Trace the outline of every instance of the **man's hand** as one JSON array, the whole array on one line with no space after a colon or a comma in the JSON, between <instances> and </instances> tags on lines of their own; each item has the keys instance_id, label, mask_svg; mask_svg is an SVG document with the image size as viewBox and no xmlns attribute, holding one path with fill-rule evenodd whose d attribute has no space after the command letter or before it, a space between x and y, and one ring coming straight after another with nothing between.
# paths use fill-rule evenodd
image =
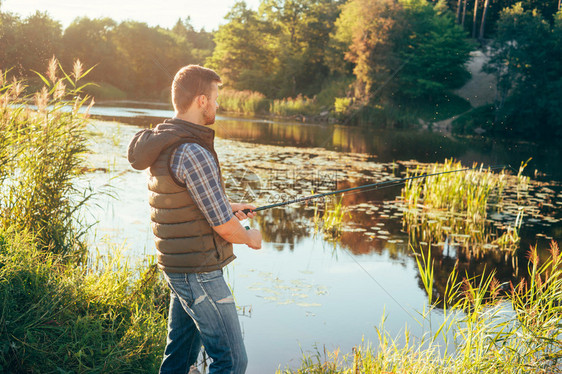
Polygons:
<instances>
[{"instance_id":1,"label":"man's hand","mask_svg":"<svg viewBox=\"0 0 562 374\"><path fill-rule=\"evenodd\" d=\"M261 249L262 236L259 230L255 229L247 230L242 226L237 218L233 216L228 222L218 226L212 228L222 237L226 240L231 243L238 244L245 244L254 249Z\"/></svg>"},{"instance_id":2,"label":"man's hand","mask_svg":"<svg viewBox=\"0 0 562 374\"><path fill-rule=\"evenodd\" d=\"M237 218L241 221L247 218L253 219L256 215L256 213L252 211L257 207L251 204L237 203L231 203L231 207L234 214ZM251 212L247 213L247 214L242 211L246 209L252 210Z\"/></svg>"},{"instance_id":3,"label":"man's hand","mask_svg":"<svg viewBox=\"0 0 562 374\"><path fill-rule=\"evenodd\" d=\"M260 231L256 229L251 229L247 231L247 232L250 237L250 242L246 244L251 248L257 250L261 249L262 240L262 236Z\"/></svg>"}]
</instances>

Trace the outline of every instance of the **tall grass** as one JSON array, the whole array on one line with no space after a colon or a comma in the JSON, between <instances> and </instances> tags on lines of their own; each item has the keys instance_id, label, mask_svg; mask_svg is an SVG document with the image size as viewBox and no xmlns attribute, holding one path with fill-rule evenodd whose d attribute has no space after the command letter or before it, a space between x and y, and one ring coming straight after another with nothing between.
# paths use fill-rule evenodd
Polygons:
<instances>
[{"instance_id":1,"label":"tall grass","mask_svg":"<svg viewBox=\"0 0 562 374\"><path fill-rule=\"evenodd\" d=\"M24 81L8 80L6 72L0 72L0 355L0 373L68 373L81 372L106 373L157 372L166 336L166 316L168 297L165 284L158 274L155 263L131 267L113 250L111 258L93 257L86 251L85 233L88 228L81 225L77 212L92 194L76 189L75 183L84 167L86 148L86 114L80 114L82 106L87 103L89 97L80 95L83 87L77 82L87 74L78 61L71 74L62 71L57 61L52 59L46 75L37 73L44 85L36 94L26 94Z\"/></svg>"},{"instance_id":2,"label":"tall grass","mask_svg":"<svg viewBox=\"0 0 562 374\"><path fill-rule=\"evenodd\" d=\"M378 329L378 344L376 348L364 343L353 348L352 352L342 355L336 352L304 358L301 368L295 371L286 369L285 373L370 373L374 374L391 373L475 373L534 373L541 374L560 373L562 369L562 263L558 243L551 242L550 257L540 264L536 248L532 247L529 252L528 279L511 286L507 293L502 294L502 287L492 274L486 277L458 281L455 271L450 275L448 291L443 296L446 307L443 311L443 322L433 330L428 331L420 338L416 338L406 330L401 340L392 337L386 330L383 322ZM429 258L417 261L419 266L431 278L433 264ZM432 283L429 278L424 284L429 288ZM436 304L431 304L429 311L433 310ZM427 310L422 316L430 315Z\"/></svg>"},{"instance_id":3,"label":"tall grass","mask_svg":"<svg viewBox=\"0 0 562 374\"><path fill-rule=\"evenodd\" d=\"M508 182L508 177L503 170L498 174L481 166L462 172L456 172L409 180L402 189L401 198L404 209L404 224L407 228L412 240L438 244L448 241L453 245L460 245L467 253L469 257L474 256L478 257L490 250L500 249L507 254L513 254L518 247L520 239L518 233L522 220L523 210L520 209L514 223L498 234L493 228L488 217L489 211L500 209L504 197L503 192ZM424 173L433 174L465 169L460 162L446 159L444 164L436 164L429 168L418 168L408 172L407 176L419 176ZM522 184L521 178L516 177L512 183Z\"/></svg>"},{"instance_id":4,"label":"tall grass","mask_svg":"<svg viewBox=\"0 0 562 374\"><path fill-rule=\"evenodd\" d=\"M319 202L315 202L313 222L314 222L314 233L322 232L325 239L332 240L337 240L341 235L345 216L351 216L347 209L343 204L343 194L338 201L335 197L329 198L325 198Z\"/></svg>"},{"instance_id":5,"label":"tall grass","mask_svg":"<svg viewBox=\"0 0 562 374\"><path fill-rule=\"evenodd\" d=\"M273 100L270 106L270 113L277 116L284 116L307 115L313 115L318 114L318 106L315 98L308 98L300 95L295 98L288 98L277 100Z\"/></svg>"},{"instance_id":6,"label":"tall grass","mask_svg":"<svg viewBox=\"0 0 562 374\"><path fill-rule=\"evenodd\" d=\"M238 91L226 89L220 90L219 103L219 110L232 113L249 114L266 114L269 109L269 105L270 101L261 93L246 90L242 91Z\"/></svg>"},{"instance_id":7,"label":"tall grass","mask_svg":"<svg viewBox=\"0 0 562 374\"><path fill-rule=\"evenodd\" d=\"M37 250L35 237L28 232L9 229L0 231L0 372L13 373L68 373L81 372L106 373L157 372L166 338L166 312L168 301L165 283L159 278L155 265L134 268L127 265L119 255L117 247L110 258L97 257L89 260L88 265L78 266L61 254Z\"/></svg>"},{"instance_id":8,"label":"tall grass","mask_svg":"<svg viewBox=\"0 0 562 374\"><path fill-rule=\"evenodd\" d=\"M85 74L79 61L75 64L73 73L68 74L60 69L57 61L53 57L46 75L37 73L44 83L43 88L37 93L25 95L25 83L17 80L8 81L6 72L1 73L0 102L0 158L2 162L0 168L0 228L13 227L18 230L28 230L34 233L39 246L45 249L66 253L77 248L78 240L84 232L76 223L74 213L90 196L87 192L75 190L74 179L81 173L82 161L86 151L85 123L85 115L78 113L89 97L80 97L81 88L77 83ZM34 104L35 108L29 106L30 102Z\"/></svg>"}]
</instances>

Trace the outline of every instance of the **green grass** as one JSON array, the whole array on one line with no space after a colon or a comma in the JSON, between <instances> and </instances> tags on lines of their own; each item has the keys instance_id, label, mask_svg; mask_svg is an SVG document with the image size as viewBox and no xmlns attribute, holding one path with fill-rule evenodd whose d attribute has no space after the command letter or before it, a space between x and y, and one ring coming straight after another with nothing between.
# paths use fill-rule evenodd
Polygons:
<instances>
[{"instance_id":1,"label":"green grass","mask_svg":"<svg viewBox=\"0 0 562 374\"><path fill-rule=\"evenodd\" d=\"M401 200L404 210L404 224L413 242L442 243L446 240L463 248L470 257L474 256L478 257L491 250L499 250L513 255L519 246L520 238L518 234L523 213L521 208L513 224L499 234L492 226L488 217L488 212L500 210L503 202L503 192L508 183L514 183L518 186L526 185L527 179L520 174L516 177L509 177L503 170L498 173L475 165L471 170L409 180L402 189ZM465 168L460 163L447 159L444 164L436 164L428 168L418 168L407 173L407 177L428 174L448 172Z\"/></svg>"},{"instance_id":2,"label":"green grass","mask_svg":"<svg viewBox=\"0 0 562 374\"><path fill-rule=\"evenodd\" d=\"M85 74L80 63L75 64L74 72L69 74L59 69L57 61L52 59L47 76L37 74L44 84L38 92L24 96L25 82L17 81L8 82L4 72L0 92L0 124L1 152L0 179L3 183L0 192L0 228L14 227L19 230L30 230L42 248L67 253L78 246L80 238L85 231L77 222L76 212L92 195L87 191L80 191L75 188L74 182L81 172L86 151L85 127L88 107L85 114L79 114L80 109L88 102L93 105L88 96L84 96L80 91L88 85L80 86L79 81ZM30 100L37 109L31 110L28 105Z\"/></svg>"},{"instance_id":3,"label":"green grass","mask_svg":"<svg viewBox=\"0 0 562 374\"><path fill-rule=\"evenodd\" d=\"M430 329L421 337L416 337L406 329L402 337L391 337L384 325L384 318L378 329L378 340L376 348L367 342L360 343L348 353L340 354L339 350L303 357L301 367L296 370L286 370L282 373L343 373L347 374L364 373L372 374L409 373L429 374L438 373L462 373L469 374L492 373L528 373L547 374L560 372L562 365L562 261L557 243L552 242L549 258L540 264L536 248L531 248L528 254L529 259L528 278L515 285L505 294L501 293L499 284L493 274L487 277L457 280L458 276L454 271L450 276L447 291L443 296L445 307L441 324ZM430 292L433 263L429 257L419 256L418 265L427 279L424 283L429 296ZM430 303L430 307L420 313L420 324L427 324L430 312L435 309L437 302ZM452 345L453 349L447 349L447 344Z\"/></svg>"},{"instance_id":4,"label":"green grass","mask_svg":"<svg viewBox=\"0 0 562 374\"><path fill-rule=\"evenodd\" d=\"M308 98L300 95L295 98L288 98L277 100L273 100L270 106L270 113L277 116L282 116L287 117L299 115L313 115L318 114L319 108L315 98Z\"/></svg>"},{"instance_id":5,"label":"green grass","mask_svg":"<svg viewBox=\"0 0 562 374\"><path fill-rule=\"evenodd\" d=\"M315 202L314 216L313 221L315 226L314 231L316 233L321 232L326 239L334 241L341 237L343 223L345 216L351 216L347 209L343 204L343 194L339 199L333 198L324 198L323 206L322 208L322 203Z\"/></svg>"},{"instance_id":6,"label":"green grass","mask_svg":"<svg viewBox=\"0 0 562 374\"><path fill-rule=\"evenodd\" d=\"M32 234L8 228L0 231L0 358L0 372L51 373L68 373L81 372L104 373L157 372L166 338L167 287L160 278L154 264L133 267L126 264L120 256L118 248L113 248L112 256L91 258L84 265L78 265L66 256L37 249L37 240Z\"/></svg>"},{"instance_id":7,"label":"green grass","mask_svg":"<svg viewBox=\"0 0 562 374\"><path fill-rule=\"evenodd\" d=\"M265 114L269 108L269 100L262 94L258 92L248 91L238 91L226 89L221 89L219 97L219 110L226 112L250 115L261 114Z\"/></svg>"},{"instance_id":8,"label":"green grass","mask_svg":"<svg viewBox=\"0 0 562 374\"><path fill-rule=\"evenodd\" d=\"M25 95L25 82L7 80L5 71L0 73L0 372L15 373L124 373L139 372L152 373L157 372L166 339L167 289L153 262L131 266L124 261L117 248L112 249L110 258L99 255L92 257L95 247L87 248L84 235L87 231L77 214L91 195L90 190L78 190L75 183L85 168L86 142L86 114L80 114L80 109L90 99L81 93L86 86L78 83L86 74L78 61L72 73L63 72L54 58L45 76L37 74L43 85L35 94ZM29 101L36 105L33 110L28 106Z\"/></svg>"}]
</instances>

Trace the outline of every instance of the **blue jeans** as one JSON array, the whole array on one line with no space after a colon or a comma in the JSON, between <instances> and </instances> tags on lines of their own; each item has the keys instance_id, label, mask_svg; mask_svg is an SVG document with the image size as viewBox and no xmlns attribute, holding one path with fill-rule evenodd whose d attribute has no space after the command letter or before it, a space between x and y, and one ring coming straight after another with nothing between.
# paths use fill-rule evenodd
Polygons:
<instances>
[{"instance_id":1,"label":"blue jeans","mask_svg":"<svg viewBox=\"0 0 562 374\"><path fill-rule=\"evenodd\" d=\"M247 366L247 357L243 341L242 334L234 299L224 279L222 270L205 273L164 273L166 279L171 292L171 298L168 321L168 337L163 359L160 369L160 373L188 373L190 366L194 364L198 356L202 344L213 361L209 367L209 373L244 373Z\"/></svg>"}]
</instances>

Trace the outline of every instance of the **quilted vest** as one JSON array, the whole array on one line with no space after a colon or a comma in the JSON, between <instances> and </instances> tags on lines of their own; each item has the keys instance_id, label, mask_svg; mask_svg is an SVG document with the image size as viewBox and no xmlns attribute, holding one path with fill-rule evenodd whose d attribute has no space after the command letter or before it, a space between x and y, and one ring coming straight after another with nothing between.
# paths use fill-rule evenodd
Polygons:
<instances>
[{"instance_id":1,"label":"quilted vest","mask_svg":"<svg viewBox=\"0 0 562 374\"><path fill-rule=\"evenodd\" d=\"M176 179L170 169L171 156L178 146L185 143L196 143L210 151L219 166L218 160L214 147L214 130L177 119L172 119L158 126L153 130L166 129L167 136L173 136L177 138L175 142L161 151L156 160L148 169L149 179L148 185L152 227L155 238L159 268L167 272L184 273L207 272L220 269L235 259L232 245L215 232L189 194L184 183ZM222 189L224 189L224 183L221 178Z\"/></svg>"}]
</instances>

